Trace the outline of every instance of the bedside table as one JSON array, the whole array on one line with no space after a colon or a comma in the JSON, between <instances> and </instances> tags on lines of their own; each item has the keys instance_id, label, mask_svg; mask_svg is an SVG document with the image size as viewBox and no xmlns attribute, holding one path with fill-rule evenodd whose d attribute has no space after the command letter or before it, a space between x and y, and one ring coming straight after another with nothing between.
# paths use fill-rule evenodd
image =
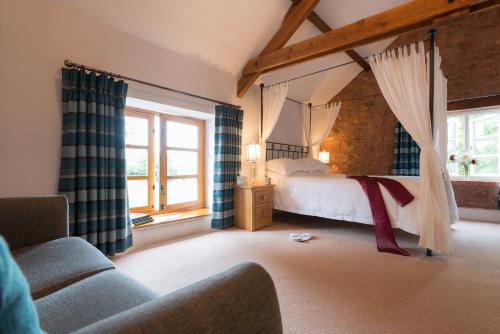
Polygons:
<instances>
[{"instance_id":1,"label":"bedside table","mask_svg":"<svg viewBox=\"0 0 500 334\"><path fill-rule=\"evenodd\" d=\"M235 223L237 227L251 231L272 225L272 210L273 206L272 201L273 196L272 193L273 185L255 185L253 186L236 186L235 193Z\"/></svg>"}]
</instances>

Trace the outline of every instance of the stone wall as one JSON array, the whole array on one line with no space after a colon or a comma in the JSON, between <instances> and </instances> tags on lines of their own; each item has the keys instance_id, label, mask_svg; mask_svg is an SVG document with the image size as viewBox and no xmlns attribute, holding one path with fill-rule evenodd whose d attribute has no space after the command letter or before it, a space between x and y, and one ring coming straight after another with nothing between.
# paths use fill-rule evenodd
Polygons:
<instances>
[{"instance_id":1,"label":"stone wall","mask_svg":"<svg viewBox=\"0 0 500 334\"><path fill-rule=\"evenodd\" d=\"M354 174L388 175L391 171L394 139L394 129L396 120L380 91L372 71L360 74L333 99L342 102L341 110L330 135L322 144L320 148L330 151L331 163L331 168L335 173Z\"/></svg>"},{"instance_id":2,"label":"stone wall","mask_svg":"<svg viewBox=\"0 0 500 334\"><path fill-rule=\"evenodd\" d=\"M497 201L499 182L488 182L466 181L452 181L456 202L459 207L479 208L486 209L497 209Z\"/></svg>"},{"instance_id":3,"label":"stone wall","mask_svg":"<svg viewBox=\"0 0 500 334\"><path fill-rule=\"evenodd\" d=\"M330 152L332 170L337 173L354 174L388 175L391 171L394 136L394 127L396 120L380 92L372 72L361 72L357 77L332 99L332 101L342 101L341 111L330 135L320 147ZM448 99L455 99L496 94L500 94L500 7L491 10L468 16L453 23L439 28L436 43L440 49L443 60L443 70L448 79ZM471 183L471 186L457 188L460 206L475 207L482 207L475 198L475 190L490 197L483 198L485 203L493 203L494 190L490 184ZM392 48L427 38L427 30L409 33L398 37L388 48ZM496 184L496 194L498 194L498 184Z\"/></svg>"}]
</instances>

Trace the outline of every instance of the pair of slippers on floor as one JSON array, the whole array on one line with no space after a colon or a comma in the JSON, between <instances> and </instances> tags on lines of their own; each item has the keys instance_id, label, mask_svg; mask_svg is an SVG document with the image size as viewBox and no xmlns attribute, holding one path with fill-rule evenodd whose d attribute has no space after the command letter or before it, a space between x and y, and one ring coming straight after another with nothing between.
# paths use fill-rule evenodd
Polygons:
<instances>
[{"instance_id":1,"label":"pair of slippers on floor","mask_svg":"<svg viewBox=\"0 0 500 334\"><path fill-rule=\"evenodd\" d=\"M309 233L305 233L299 234L301 233L290 233L290 235L289 235L291 240L302 242L310 240L312 237L313 236Z\"/></svg>"}]
</instances>

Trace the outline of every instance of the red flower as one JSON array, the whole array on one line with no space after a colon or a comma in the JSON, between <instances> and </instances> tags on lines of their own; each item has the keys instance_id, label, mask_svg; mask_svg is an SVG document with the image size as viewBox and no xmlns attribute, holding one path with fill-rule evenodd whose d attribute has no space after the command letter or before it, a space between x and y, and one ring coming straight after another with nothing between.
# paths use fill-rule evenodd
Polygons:
<instances>
[{"instance_id":1,"label":"red flower","mask_svg":"<svg viewBox=\"0 0 500 334\"><path fill-rule=\"evenodd\" d=\"M457 155L453 154L451 156L450 154L449 160L452 161L456 161L456 156Z\"/></svg>"},{"instance_id":2,"label":"red flower","mask_svg":"<svg viewBox=\"0 0 500 334\"><path fill-rule=\"evenodd\" d=\"M471 162L472 165L475 165L479 162L475 159L472 159Z\"/></svg>"}]
</instances>

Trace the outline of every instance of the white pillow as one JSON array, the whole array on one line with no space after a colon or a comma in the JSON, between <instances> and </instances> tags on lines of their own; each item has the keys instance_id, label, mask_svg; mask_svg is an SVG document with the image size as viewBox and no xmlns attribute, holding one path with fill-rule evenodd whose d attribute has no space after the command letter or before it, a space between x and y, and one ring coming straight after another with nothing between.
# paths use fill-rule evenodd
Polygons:
<instances>
[{"instance_id":1,"label":"white pillow","mask_svg":"<svg viewBox=\"0 0 500 334\"><path fill-rule=\"evenodd\" d=\"M297 168L298 166L295 160L289 159L273 159L275 160L270 160L266 162L266 170L268 170L281 175L286 176L290 176L290 175L298 170Z\"/></svg>"},{"instance_id":2,"label":"white pillow","mask_svg":"<svg viewBox=\"0 0 500 334\"><path fill-rule=\"evenodd\" d=\"M296 166L296 170L299 171L310 172L314 172L318 171L323 172L326 170L326 165L320 161L316 159L310 158L303 158L295 160Z\"/></svg>"}]
</instances>

